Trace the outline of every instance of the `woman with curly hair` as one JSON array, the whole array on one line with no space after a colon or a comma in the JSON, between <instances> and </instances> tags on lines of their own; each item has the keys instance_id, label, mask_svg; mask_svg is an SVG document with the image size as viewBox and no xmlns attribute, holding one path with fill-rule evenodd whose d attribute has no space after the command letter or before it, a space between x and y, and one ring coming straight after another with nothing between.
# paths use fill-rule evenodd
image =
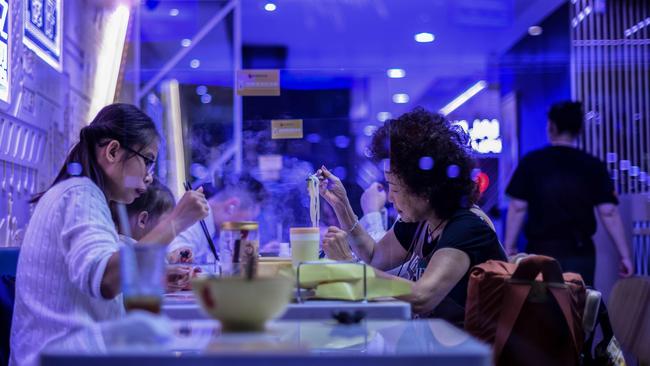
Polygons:
<instances>
[{"instance_id":1,"label":"woman with curly hair","mask_svg":"<svg viewBox=\"0 0 650 366\"><path fill-rule=\"evenodd\" d=\"M468 146L468 138L461 129L451 125L443 116L418 108L386 123L374 133L370 149L374 161L385 161L385 175L389 186L388 197L401 217L380 241L375 242L360 225L349 203L345 189L340 180L323 166L318 173L321 180L321 195L334 209L343 229L333 228L324 236L323 247L328 257L338 259L347 256L350 247L360 259L380 270L389 270L399 266L398 275L404 275L413 282L412 293L402 299L411 303L416 316L440 317L459 325L463 323L465 302L470 268L491 259L506 260L505 254L494 231L472 208L478 197L477 186L472 176L474 165Z\"/></svg>"}]
</instances>

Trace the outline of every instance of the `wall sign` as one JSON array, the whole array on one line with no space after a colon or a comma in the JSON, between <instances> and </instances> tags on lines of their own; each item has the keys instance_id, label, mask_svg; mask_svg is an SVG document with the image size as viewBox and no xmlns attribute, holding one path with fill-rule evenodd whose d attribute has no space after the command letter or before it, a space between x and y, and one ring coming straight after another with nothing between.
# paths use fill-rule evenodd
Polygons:
<instances>
[{"instance_id":1,"label":"wall sign","mask_svg":"<svg viewBox=\"0 0 650 366\"><path fill-rule=\"evenodd\" d=\"M61 72L62 29L62 0L24 0L24 30L23 41L25 45L50 65Z\"/></svg>"},{"instance_id":2,"label":"wall sign","mask_svg":"<svg viewBox=\"0 0 650 366\"><path fill-rule=\"evenodd\" d=\"M285 120L272 120L271 133L272 131L272 139L299 139L303 138L303 119L287 119Z\"/></svg>"},{"instance_id":3,"label":"wall sign","mask_svg":"<svg viewBox=\"0 0 650 366\"><path fill-rule=\"evenodd\" d=\"M10 95L10 81L9 72L10 54L9 27L10 23L9 18L9 5L7 0L0 0L0 76L0 100L8 103Z\"/></svg>"},{"instance_id":4,"label":"wall sign","mask_svg":"<svg viewBox=\"0 0 650 366\"><path fill-rule=\"evenodd\" d=\"M245 70L237 70L236 77L237 94L241 96L280 96L280 75L279 70Z\"/></svg>"}]
</instances>

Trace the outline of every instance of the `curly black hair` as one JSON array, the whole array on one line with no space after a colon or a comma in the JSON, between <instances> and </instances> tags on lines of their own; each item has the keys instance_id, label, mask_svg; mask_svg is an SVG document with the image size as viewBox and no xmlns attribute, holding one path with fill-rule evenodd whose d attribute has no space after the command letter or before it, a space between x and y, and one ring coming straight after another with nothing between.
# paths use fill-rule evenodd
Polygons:
<instances>
[{"instance_id":1,"label":"curly black hair","mask_svg":"<svg viewBox=\"0 0 650 366\"><path fill-rule=\"evenodd\" d=\"M458 126L453 125L443 116L419 107L394 119L387 120L373 135L370 147L371 158L376 162L386 159L390 160L390 171L400 179L411 193L423 198L427 199L436 216L442 219L449 219L459 208L472 206L478 199L478 187L472 176L476 164L469 147L469 136Z\"/></svg>"}]
</instances>

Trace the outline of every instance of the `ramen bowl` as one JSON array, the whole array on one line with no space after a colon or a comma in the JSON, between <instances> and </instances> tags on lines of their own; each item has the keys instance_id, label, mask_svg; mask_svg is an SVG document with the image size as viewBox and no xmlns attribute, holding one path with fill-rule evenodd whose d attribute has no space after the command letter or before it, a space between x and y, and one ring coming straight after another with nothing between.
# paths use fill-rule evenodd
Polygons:
<instances>
[{"instance_id":1,"label":"ramen bowl","mask_svg":"<svg viewBox=\"0 0 650 366\"><path fill-rule=\"evenodd\" d=\"M293 288L293 282L290 278L279 276L273 277L257 277L250 280L242 277L211 277L197 278L192 281L192 288L199 303L205 312L221 323L223 332L239 332L264 331L266 322L283 314L291 297Z\"/></svg>"}]
</instances>

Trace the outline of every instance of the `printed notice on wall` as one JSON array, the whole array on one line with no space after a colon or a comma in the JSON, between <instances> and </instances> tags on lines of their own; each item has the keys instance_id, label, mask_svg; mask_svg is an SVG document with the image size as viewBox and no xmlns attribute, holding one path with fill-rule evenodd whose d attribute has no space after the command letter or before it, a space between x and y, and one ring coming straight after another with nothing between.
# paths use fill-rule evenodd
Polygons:
<instances>
[{"instance_id":1,"label":"printed notice on wall","mask_svg":"<svg viewBox=\"0 0 650 366\"><path fill-rule=\"evenodd\" d=\"M292 120L272 120L272 139L299 139L303 138L303 123L302 119L294 119Z\"/></svg>"},{"instance_id":2,"label":"printed notice on wall","mask_svg":"<svg viewBox=\"0 0 650 366\"><path fill-rule=\"evenodd\" d=\"M237 70L237 94L241 96L280 96L280 77L279 70Z\"/></svg>"},{"instance_id":3,"label":"printed notice on wall","mask_svg":"<svg viewBox=\"0 0 650 366\"><path fill-rule=\"evenodd\" d=\"M10 63L9 28L9 5L7 0L0 0L0 20L2 24L0 28L0 100L8 103L10 94L9 61Z\"/></svg>"},{"instance_id":4,"label":"printed notice on wall","mask_svg":"<svg viewBox=\"0 0 650 366\"><path fill-rule=\"evenodd\" d=\"M62 0L24 0L24 28L23 41L26 46L33 51L46 62L57 70L61 70L62 29Z\"/></svg>"}]
</instances>

